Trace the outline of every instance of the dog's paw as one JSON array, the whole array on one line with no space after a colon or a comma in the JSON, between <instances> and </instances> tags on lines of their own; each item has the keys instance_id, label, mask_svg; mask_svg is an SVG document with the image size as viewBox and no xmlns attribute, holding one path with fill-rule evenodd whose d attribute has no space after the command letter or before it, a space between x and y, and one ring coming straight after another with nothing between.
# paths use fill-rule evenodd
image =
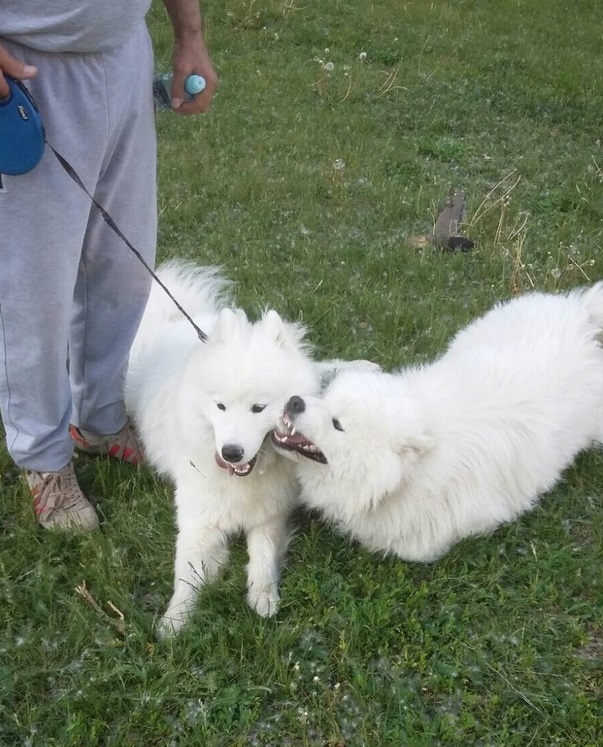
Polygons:
<instances>
[{"instance_id":1,"label":"dog's paw","mask_svg":"<svg viewBox=\"0 0 603 747\"><path fill-rule=\"evenodd\" d=\"M269 589L265 589L258 592L250 588L247 595L247 601L250 607L262 617L267 618L276 614L279 607L280 598L277 591Z\"/></svg>"},{"instance_id":2,"label":"dog's paw","mask_svg":"<svg viewBox=\"0 0 603 747\"><path fill-rule=\"evenodd\" d=\"M186 623L187 618L175 612L171 612L168 610L164 616L160 620L156 628L156 637L160 640L165 640L173 637L183 628Z\"/></svg>"}]
</instances>

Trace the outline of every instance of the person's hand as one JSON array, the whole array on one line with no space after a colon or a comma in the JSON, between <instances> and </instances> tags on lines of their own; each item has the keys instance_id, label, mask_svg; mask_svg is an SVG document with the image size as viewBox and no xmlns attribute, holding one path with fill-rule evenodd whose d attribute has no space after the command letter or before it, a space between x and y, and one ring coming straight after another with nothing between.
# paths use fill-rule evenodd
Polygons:
<instances>
[{"instance_id":1,"label":"person's hand","mask_svg":"<svg viewBox=\"0 0 603 747\"><path fill-rule=\"evenodd\" d=\"M37 68L26 64L18 60L11 55L6 48L0 45L0 99L8 97L10 92L5 76L7 74L16 79L24 80L32 78L37 74Z\"/></svg>"},{"instance_id":2,"label":"person's hand","mask_svg":"<svg viewBox=\"0 0 603 747\"><path fill-rule=\"evenodd\" d=\"M218 79L203 39L201 33L185 35L176 38L173 54L173 75L171 91L171 99L174 112L184 115L192 115L202 113L209 109L215 92L218 86ZM206 87L191 100L185 101L184 81L191 74L201 75L206 80Z\"/></svg>"}]
</instances>

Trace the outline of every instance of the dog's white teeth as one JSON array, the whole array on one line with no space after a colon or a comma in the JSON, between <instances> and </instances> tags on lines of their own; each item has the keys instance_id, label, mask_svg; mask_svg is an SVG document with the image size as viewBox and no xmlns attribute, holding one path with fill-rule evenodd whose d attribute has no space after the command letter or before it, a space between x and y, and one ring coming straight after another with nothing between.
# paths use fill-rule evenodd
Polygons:
<instances>
[{"instance_id":1,"label":"dog's white teeth","mask_svg":"<svg viewBox=\"0 0 603 747\"><path fill-rule=\"evenodd\" d=\"M293 436L296 435L297 432L294 426L292 424L291 426L291 433L289 433Z\"/></svg>"}]
</instances>

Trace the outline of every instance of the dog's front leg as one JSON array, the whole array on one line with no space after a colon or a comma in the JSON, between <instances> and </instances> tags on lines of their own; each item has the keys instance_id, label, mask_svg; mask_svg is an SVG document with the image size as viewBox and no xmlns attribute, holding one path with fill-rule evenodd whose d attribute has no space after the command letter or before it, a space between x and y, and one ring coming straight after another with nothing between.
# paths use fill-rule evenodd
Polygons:
<instances>
[{"instance_id":1,"label":"dog's front leg","mask_svg":"<svg viewBox=\"0 0 603 747\"><path fill-rule=\"evenodd\" d=\"M177 538L174 575L174 591L167 609L159 625L159 636L164 637L178 632L186 622L194 606L200 588L213 579L228 557L227 538L222 532L214 528L201 528L193 524L180 528Z\"/></svg>"},{"instance_id":2,"label":"dog's front leg","mask_svg":"<svg viewBox=\"0 0 603 747\"><path fill-rule=\"evenodd\" d=\"M280 566L287 547L289 536L286 520L281 517L274 519L268 523L249 529L246 534L249 559L247 570L247 600L250 607L263 617L268 617L273 615L277 612L280 599L278 589Z\"/></svg>"}]
</instances>

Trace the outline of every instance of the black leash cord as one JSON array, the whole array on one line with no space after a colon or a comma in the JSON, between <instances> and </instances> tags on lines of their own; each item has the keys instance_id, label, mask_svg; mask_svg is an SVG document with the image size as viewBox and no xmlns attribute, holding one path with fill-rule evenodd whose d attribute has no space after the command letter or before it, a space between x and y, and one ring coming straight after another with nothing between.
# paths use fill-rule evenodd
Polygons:
<instances>
[{"instance_id":1,"label":"black leash cord","mask_svg":"<svg viewBox=\"0 0 603 747\"><path fill-rule=\"evenodd\" d=\"M105 209L90 193L75 170L71 165L61 154L57 152L49 142L45 140L46 144L52 151L66 172L77 185L82 189L92 202L110 228L120 237L153 278L169 297L178 309L194 328L199 338L202 342L206 342L208 338L206 334L198 326L184 309L157 275L147 263L141 254L132 244L119 228L113 219Z\"/></svg>"}]
</instances>

